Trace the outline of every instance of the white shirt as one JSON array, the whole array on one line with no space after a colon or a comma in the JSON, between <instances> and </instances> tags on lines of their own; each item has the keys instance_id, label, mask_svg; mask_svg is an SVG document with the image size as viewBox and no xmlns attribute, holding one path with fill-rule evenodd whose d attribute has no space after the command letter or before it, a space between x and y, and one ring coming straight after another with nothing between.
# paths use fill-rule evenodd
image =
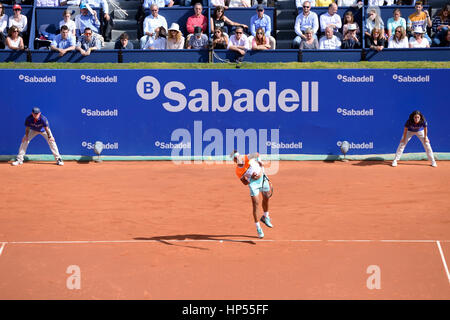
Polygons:
<instances>
[{"instance_id":1,"label":"white shirt","mask_svg":"<svg viewBox=\"0 0 450 320\"><path fill-rule=\"evenodd\" d=\"M250 45L249 47L248 39L246 35L242 34L240 39L238 41L236 38L234 34L229 38L229 41L227 49L229 49L231 45L232 46L242 46L246 48L244 49L250 50Z\"/></svg>"},{"instance_id":2,"label":"white shirt","mask_svg":"<svg viewBox=\"0 0 450 320\"><path fill-rule=\"evenodd\" d=\"M335 36L333 35L331 39L329 39L325 36L322 37L319 42L319 49L332 49L332 50L336 49L340 49L341 45L341 41Z\"/></svg>"},{"instance_id":3,"label":"white shirt","mask_svg":"<svg viewBox=\"0 0 450 320\"><path fill-rule=\"evenodd\" d=\"M147 32L154 34L155 33L155 29L162 26L166 29L166 32L168 30L167 23L166 19L163 16L159 15L156 18L151 14L145 18L144 23L144 29L143 27L144 34Z\"/></svg>"},{"instance_id":4,"label":"white shirt","mask_svg":"<svg viewBox=\"0 0 450 320\"><path fill-rule=\"evenodd\" d=\"M300 36L306 28L306 27L310 27L313 29L313 33L316 34L319 28L319 20L317 15L315 12L311 12L306 16L304 16L301 12L297 17L295 22L294 29L297 35Z\"/></svg>"},{"instance_id":5,"label":"white shirt","mask_svg":"<svg viewBox=\"0 0 450 320\"><path fill-rule=\"evenodd\" d=\"M368 4L369 8L371 6L383 6L384 0L368 0ZM389 6L394 4L394 0L386 0L387 4L385 5Z\"/></svg>"},{"instance_id":6,"label":"white shirt","mask_svg":"<svg viewBox=\"0 0 450 320\"><path fill-rule=\"evenodd\" d=\"M0 32L4 32L6 27L7 27L8 23L8 17L5 13L0 19Z\"/></svg>"},{"instance_id":7,"label":"white shirt","mask_svg":"<svg viewBox=\"0 0 450 320\"><path fill-rule=\"evenodd\" d=\"M262 168L259 164L257 160L258 159L250 159L249 162L250 167L247 170L243 175L249 182L251 177L255 172L258 176L259 175L262 173Z\"/></svg>"},{"instance_id":8,"label":"white shirt","mask_svg":"<svg viewBox=\"0 0 450 320\"><path fill-rule=\"evenodd\" d=\"M160 37L154 40L152 45L150 46L155 50L159 50L166 49L166 38L165 38Z\"/></svg>"},{"instance_id":9,"label":"white shirt","mask_svg":"<svg viewBox=\"0 0 450 320\"><path fill-rule=\"evenodd\" d=\"M408 43L412 45L412 48L426 48L428 44L429 47L429 43L427 39L426 38L422 38L422 42L420 43L418 43L414 37L411 37Z\"/></svg>"},{"instance_id":10,"label":"white shirt","mask_svg":"<svg viewBox=\"0 0 450 320\"><path fill-rule=\"evenodd\" d=\"M230 0L229 7L251 7L250 4L250 0Z\"/></svg>"},{"instance_id":11,"label":"white shirt","mask_svg":"<svg viewBox=\"0 0 450 320\"><path fill-rule=\"evenodd\" d=\"M58 7L59 5L59 0L37 0L36 5L38 7Z\"/></svg>"},{"instance_id":12,"label":"white shirt","mask_svg":"<svg viewBox=\"0 0 450 320\"><path fill-rule=\"evenodd\" d=\"M356 5L358 0L339 0L337 1L338 7L344 6L343 7L357 6Z\"/></svg>"},{"instance_id":13,"label":"white shirt","mask_svg":"<svg viewBox=\"0 0 450 320\"><path fill-rule=\"evenodd\" d=\"M211 4L214 6L225 6L225 1L223 0L211 0Z\"/></svg>"},{"instance_id":14,"label":"white shirt","mask_svg":"<svg viewBox=\"0 0 450 320\"><path fill-rule=\"evenodd\" d=\"M340 16L336 13L331 16L328 12L326 12L320 16L320 27L322 32L324 32L326 27L329 25L335 25L336 27L336 29L334 29L335 32L342 27L342 22Z\"/></svg>"},{"instance_id":15,"label":"white shirt","mask_svg":"<svg viewBox=\"0 0 450 320\"><path fill-rule=\"evenodd\" d=\"M21 18L19 22L18 23L15 19L14 21L14 16L10 16L9 19L9 27L16 26L18 27L19 31L19 32L26 31L27 27L27 18L25 15L21 15Z\"/></svg>"},{"instance_id":16,"label":"white shirt","mask_svg":"<svg viewBox=\"0 0 450 320\"><path fill-rule=\"evenodd\" d=\"M72 30L76 30L76 25L74 21L70 19L67 22L67 23L63 20L62 19L59 23L59 28L60 30L62 26L65 25L69 28L69 32L73 34L75 32Z\"/></svg>"},{"instance_id":17,"label":"white shirt","mask_svg":"<svg viewBox=\"0 0 450 320\"><path fill-rule=\"evenodd\" d=\"M399 42L398 43L395 39L394 41L394 36L391 36L388 41L388 48L409 48L408 41L407 37L405 37Z\"/></svg>"}]
</instances>

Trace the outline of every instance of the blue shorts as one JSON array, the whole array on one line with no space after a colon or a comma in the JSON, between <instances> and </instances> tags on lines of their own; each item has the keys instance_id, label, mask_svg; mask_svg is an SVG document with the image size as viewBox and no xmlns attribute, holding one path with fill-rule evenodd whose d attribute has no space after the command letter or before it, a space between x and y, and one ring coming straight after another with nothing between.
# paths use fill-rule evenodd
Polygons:
<instances>
[{"instance_id":1,"label":"blue shorts","mask_svg":"<svg viewBox=\"0 0 450 320\"><path fill-rule=\"evenodd\" d=\"M250 196L258 196L260 191L266 192L270 191L270 185L268 181L265 182L263 187L264 175L262 175L259 179L255 180L252 179L249 184L250 194Z\"/></svg>"}]
</instances>

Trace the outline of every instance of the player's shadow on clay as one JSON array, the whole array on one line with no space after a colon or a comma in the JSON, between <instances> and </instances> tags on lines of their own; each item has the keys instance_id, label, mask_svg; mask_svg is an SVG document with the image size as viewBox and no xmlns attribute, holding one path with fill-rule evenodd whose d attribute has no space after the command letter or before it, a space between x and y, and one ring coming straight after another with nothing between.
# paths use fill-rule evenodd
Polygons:
<instances>
[{"instance_id":1,"label":"player's shadow on clay","mask_svg":"<svg viewBox=\"0 0 450 320\"><path fill-rule=\"evenodd\" d=\"M193 234L185 234L183 235L162 236L146 237L138 237L133 240L140 240L157 241L169 245L180 245L179 243L184 241L189 242L189 240L198 241L206 241L204 242L213 241L217 242L220 241L226 242L245 243L255 245L256 243L250 240L244 240L230 239L230 237L258 238L256 236L240 235L215 235ZM197 247L184 245L182 246L195 248L205 250L209 249Z\"/></svg>"},{"instance_id":2,"label":"player's shadow on clay","mask_svg":"<svg viewBox=\"0 0 450 320\"><path fill-rule=\"evenodd\" d=\"M392 161L388 161L381 158L375 157L377 158L368 158L358 162L352 163L352 165L359 166L375 166L379 165L386 166L391 166Z\"/></svg>"}]
</instances>

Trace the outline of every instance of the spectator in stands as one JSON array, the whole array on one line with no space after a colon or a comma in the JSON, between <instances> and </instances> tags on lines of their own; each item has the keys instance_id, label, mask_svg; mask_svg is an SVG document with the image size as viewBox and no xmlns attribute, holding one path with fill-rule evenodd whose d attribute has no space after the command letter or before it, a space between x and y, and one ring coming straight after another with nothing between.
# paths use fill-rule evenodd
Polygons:
<instances>
[{"instance_id":1,"label":"spectator in stands","mask_svg":"<svg viewBox=\"0 0 450 320\"><path fill-rule=\"evenodd\" d=\"M207 35L203 34L202 29L199 25L194 28L194 35L190 37L189 41L188 42L187 49L207 49L209 41Z\"/></svg>"},{"instance_id":2,"label":"spectator in stands","mask_svg":"<svg viewBox=\"0 0 450 320\"><path fill-rule=\"evenodd\" d=\"M420 26L416 26L414 30L413 31L413 37L410 38L409 43L409 47L412 48L427 48L431 47L429 42L424 36L425 31Z\"/></svg>"},{"instance_id":3,"label":"spectator in stands","mask_svg":"<svg viewBox=\"0 0 450 320\"><path fill-rule=\"evenodd\" d=\"M228 7L233 8L247 8L251 7L250 2L250 0L229 0L229 2Z\"/></svg>"},{"instance_id":4,"label":"spectator in stands","mask_svg":"<svg viewBox=\"0 0 450 320\"><path fill-rule=\"evenodd\" d=\"M155 37L153 41L148 41L144 47L141 49L160 50L165 50L166 48L166 43L167 33L166 29L162 26L161 26L155 29Z\"/></svg>"},{"instance_id":5,"label":"spectator in stands","mask_svg":"<svg viewBox=\"0 0 450 320\"><path fill-rule=\"evenodd\" d=\"M14 3L13 8L14 15L9 17L8 26L10 27L15 26L17 27L19 31L19 35L26 41L28 23L27 18L27 16L21 14L22 8L19 4L15 4Z\"/></svg>"},{"instance_id":6,"label":"spectator in stands","mask_svg":"<svg viewBox=\"0 0 450 320\"><path fill-rule=\"evenodd\" d=\"M432 24L432 29L434 33L433 44L435 46L439 46L446 33L449 28L449 5L445 5L436 15L433 19Z\"/></svg>"},{"instance_id":7,"label":"spectator in stands","mask_svg":"<svg viewBox=\"0 0 450 320\"><path fill-rule=\"evenodd\" d=\"M188 39L194 32L195 25L196 26L200 26L202 30L203 33L207 33L208 23L207 18L206 16L202 14L203 7L201 3L196 3L194 6L194 15L190 16L187 20L186 27L188 34Z\"/></svg>"},{"instance_id":8,"label":"spectator in stands","mask_svg":"<svg viewBox=\"0 0 450 320\"><path fill-rule=\"evenodd\" d=\"M166 44L166 49L184 49L185 40L181 32L177 23L172 23L169 29L168 30L168 36Z\"/></svg>"},{"instance_id":9,"label":"spectator in stands","mask_svg":"<svg viewBox=\"0 0 450 320\"><path fill-rule=\"evenodd\" d=\"M429 37L426 32L427 28L428 27L432 27L432 23L431 19L427 10L423 11L423 6L421 1L417 1L415 4L415 9L416 11L409 16L407 22L407 32L409 33L413 33L417 26L421 27L421 29L425 32L423 35L427 40L430 44L431 43L431 39Z\"/></svg>"},{"instance_id":10,"label":"spectator in stands","mask_svg":"<svg viewBox=\"0 0 450 320\"><path fill-rule=\"evenodd\" d=\"M227 49L229 40L221 28L216 28L214 31L214 33L212 41L212 45L213 49Z\"/></svg>"},{"instance_id":11,"label":"spectator in stands","mask_svg":"<svg viewBox=\"0 0 450 320\"><path fill-rule=\"evenodd\" d=\"M325 29L329 26L333 27L333 32L334 36L336 36L340 39L342 38L342 34L338 31L342 28L342 22L341 17L337 14L338 8L338 7L335 3L331 3L328 7L328 11L320 16L320 27L322 32L325 32Z\"/></svg>"},{"instance_id":12,"label":"spectator in stands","mask_svg":"<svg viewBox=\"0 0 450 320\"><path fill-rule=\"evenodd\" d=\"M252 0L252 7L256 8L258 5L262 5L266 7L268 6L268 0Z\"/></svg>"},{"instance_id":13,"label":"spectator in stands","mask_svg":"<svg viewBox=\"0 0 450 320\"><path fill-rule=\"evenodd\" d=\"M302 10L304 2L307 1L310 3L310 7L315 7L316 5L316 1L314 0L295 0L296 2L296 7L298 10L298 14Z\"/></svg>"},{"instance_id":14,"label":"spectator in stands","mask_svg":"<svg viewBox=\"0 0 450 320\"><path fill-rule=\"evenodd\" d=\"M59 22L59 29L63 26L61 25L66 25L69 29L69 33L70 33L74 36L76 36L76 27L75 23L71 18L71 11L69 10L64 10L62 15L64 19Z\"/></svg>"},{"instance_id":15,"label":"spectator in stands","mask_svg":"<svg viewBox=\"0 0 450 320\"><path fill-rule=\"evenodd\" d=\"M339 7L357 7L361 8L364 4L364 1L360 0L337 0L337 3ZM385 1L383 0L382 0L383 2Z\"/></svg>"},{"instance_id":16,"label":"spectator in stands","mask_svg":"<svg viewBox=\"0 0 450 320\"><path fill-rule=\"evenodd\" d=\"M346 32L347 34L348 26L351 25L355 25L356 27L356 34L359 38L360 34L360 30L359 26L354 20L354 16L352 12L353 11L348 11L344 14L343 21L342 33L345 37Z\"/></svg>"},{"instance_id":17,"label":"spectator in stands","mask_svg":"<svg viewBox=\"0 0 450 320\"><path fill-rule=\"evenodd\" d=\"M247 29L249 29L247 25L235 22L226 17L224 13L225 9L224 7L220 6L216 6L214 9L213 13L211 16L211 30L214 34L215 29L217 28L221 28L227 35L230 33L226 25L237 27L235 26L242 26Z\"/></svg>"},{"instance_id":18,"label":"spectator in stands","mask_svg":"<svg viewBox=\"0 0 450 320\"><path fill-rule=\"evenodd\" d=\"M150 5L151 14L146 17L144 21L144 30L143 28L144 36L140 40L140 45L142 49L143 49L147 42L151 42L149 44L150 46L156 37L156 29L162 26L167 31L167 22L165 18L159 14L159 7L155 4Z\"/></svg>"},{"instance_id":19,"label":"spectator in stands","mask_svg":"<svg viewBox=\"0 0 450 320\"><path fill-rule=\"evenodd\" d=\"M393 34L394 36L395 31L398 26L402 26L406 31L406 20L402 17L401 16L401 11L399 8L395 8L393 12L393 17L389 18L387 21L387 35L389 39Z\"/></svg>"},{"instance_id":20,"label":"spectator in stands","mask_svg":"<svg viewBox=\"0 0 450 320\"><path fill-rule=\"evenodd\" d=\"M313 29L309 27L307 28L306 28L304 32L305 38L300 44L299 48L300 50L311 49L319 49L319 43L316 37L314 37L313 30Z\"/></svg>"},{"instance_id":21,"label":"spectator in stands","mask_svg":"<svg viewBox=\"0 0 450 320\"><path fill-rule=\"evenodd\" d=\"M383 30L377 27L373 28L370 37L366 37L366 47L372 49L372 50L381 51L385 48L386 40L384 36L383 38Z\"/></svg>"},{"instance_id":22,"label":"spectator in stands","mask_svg":"<svg viewBox=\"0 0 450 320\"><path fill-rule=\"evenodd\" d=\"M441 42L439 46L442 47L450 47L450 29L448 29Z\"/></svg>"},{"instance_id":23,"label":"spectator in stands","mask_svg":"<svg viewBox=\"0 0 450 320\"><path fill-rule=\"evenodd\" d=\"M257 14L251 17L250 22L250 27L251 37L255 37L257 28L261 28L265 31L265 35L269 40L272 49L275 49L275 38L271 36L272 28L272 22L270 16L264 14L264 6L260 5L258 5L256 9L257 13ZM250 43L252 40L251 38Z\"/></svg>"},{"instance_id":24,"label":"spectator in stands","mask_svg":"<svg viewBox=\"0 0 450 320\"><path fill-rule=\"evenodd\" d=\"M60 57L64 56L67 52L75 50L76 46L76 39L69 32L69 28L65 25L61 27L60 32L53 40L50 46L51 49L58 52Z\"/></svg>"},{"instance_id":25,"label":"spectator in stands","mask_svg":"<svg viewBox=\"0 0 450 320\"><path fill-rule=\"evenodd\" d=\"M299 48L301 41L306 40L306 36L303 32L307 29L311 29L313 33L313 37L317 39L317 35L316 34L319 28L319 20L317 15L315 12L311 12L311 2L307 1L304 1L302 7L303 5L303 10L297 17L295 21L294 30L297 35L293 42L293 48Z\"/></svg>"},{"instance_id":26,"label":"spectator in stands","mask_svg":"<svg viewBox=\"0 0 450 320\"><path fill-rule=\"evenodd\" d=\"M85 4L81 4L80 7L80 14L75 17L76 32L77 36L81 36L81 33L88 27L95 33L99 33L100 22L98 18L97 17L97 13L94 9L93 14L89 12Z\"/></svg>"},{"instance_id":27,"label":"spectator in stands","mask_svg":"<svg viewBox=\"0 0 450 320\"><path fill-rule=\"evenodd\" d=\"M108 1L106 0L81 0L81 3L84 3L89 5L92 7L96 8L100 8L100 27L101 35L103 36L104 40L109 42L111 39L111 34L113 27L113 20L109 14L109 10Z\"/></svg>"},{"instance_id":28,"label":"spectator in stands","mask_svg":"<svg viewBox=\"0 0 450 320\"><path fill-rule=\"evenodd\" d=\"M381 36L385 39L384 30L384 23L379 14L379 9L374 7L368 9L368 16L365 22L365 26L364 30L366 37L366 39L371 37L373 29L376 28L383 31Z\"/></svg>"},{"instance_id":29,"label":"spectator in stands","mask_svg":"<svg viewBox=\"0 0 450 320\"><path fill-rule=\"evenodd\" d=\"M265 35L264 29L260 27L256 31L256 35L252 40L252 50L266 50L271 48L269 42L269 40Z\"/></svg>"},{"instance_id":30,"label":"spectator in stands","mask_svg":"<svg viewBox=\"0 0 450 320\"><path fill-rule=\"evenodd\" d=\"M4 12L4 8L3 3L0 3L0 49L4 49L5 47L5 34L7 30L8 22L8 17Z\"/></svg>"},{"instance_id":31,"label":"spectator in stands","mask_svg":"<svg viewBox=\"0 0 450 320\"><path fill-rule=\"evenodd\" d=\"M341 42L339 38L334 35L334 27L330 25L325 28L325 35L320 39L319 44L319 49L324 49L331 50L340 49L341 45Z\"/></svg>"},{"instance_id":32,"label":"spectator in stands","mask_svg":"<svg viewBox=\"0 0 450 320\"><path fill-rule=\"evenodd\" d=\"M172 0L144 0L144 1L143 5L144 9L150 9L152 4L156 4L158 7L159 8L167 6L167 7L171 7L174 5L174 1Z\"/></svg>"},{"instance_id":33,"label":"spectator in stands","mask_svg":"<svg viewBox=\"0 0 450 320\"><path fill-rule=\"evenodd\" d=\"M12 26L8 31L8 36L6 39L5 44L7 49L14 50L24 50L24 43L23 39L19 34L19 28L16 26Z\"/></svg>"},{"instance_id":34,"label":"spectator in stands","mask_svg":"<svg viewBox=\"0 0 450 320\"><path fill-rule=\"evenodd\" d=\"M36 0L36 6L39 7L56 7L60 6L60 1L58 0Z\"/></svg>"},{"instance_id":35,"label":"spectator in stands","mask_svg":"<svg viewBox=\"0 0 450 320\"><path fill-rule=\"evenodd\" d=\"M394 32L388 41L388 48L409 48L408 38L407 38L406 34L406 30L407 29L402 26L397 26Z\"/></svg>"},{"instance_id":36,"label":"spectator in stands","mask_svg":"<svg viewBox=\"0 0 450 320\"><path fill-rule=\"evenodd\" d=\"M315 6L318 7L329 7L330 4L335 3L335 0L316 0L315 2Z\"/></svg>"},{"instance_id":37,"label":"spectator in stands","mask_svg":"<svg viewBox=\"0 0 450 320\"><path fill-rule=\"evenodd\" d=\"M211 0L210 2L213 7L215 7L220 6L225 8L225 10L228 9L227 2L229 1L223 0Z\"/></svg>"},{"instance_id":38,"label":"spectator in stands","mask_svg":"<svg viewBox=\"0 0 450 320\"><path fill-rule=\"evenodd\" d=\"M129 40L129 35L125 32L121 34L119 38L115 43L114 49L119 50L130 50L134 49L133 46L133 45Z\"/></svg>"},{"instance_id":39,"label":"spectator in stands","mask_svg":"<svg viewBox=\"0 0 450 320\"><path fill-rule=\"evenodd\" d=\"M248 50L250 49L247 36L244 34L243 29L242 27L237 27L235 31L235 34L231 35L229 40L227 49L230 50L234 51L236 53L236 57L233 62L238 62L238 63L242 62L245 55Z\"/></svg>"},{"instance_id":40,"label":"spectator in stands","mask_svg":"<svg viewBox=\"0 0 450 320\"><path fill-rule=\"evenodd\" d=\"M361 44L359 39L356 33L357 29L356 24L349 24L343 38L341 48L344 49L357 49L361 48Z\"/></svg>"},{"instance_id":41,"label":"spectator in stands","mask_svg":"<svg viewBox=\"0 0 450 320\"><path fill-rule=\"evenodd\" d=\"M93 34L92 30L89 28L85 28L83 35L79 38L79 40L76 45L76 50L77 50L82 54L80 55L86 56L90 55L92 51L99 50L101 49L101 42L97 37L97 36Z\"/></svg>"}]
</instances>

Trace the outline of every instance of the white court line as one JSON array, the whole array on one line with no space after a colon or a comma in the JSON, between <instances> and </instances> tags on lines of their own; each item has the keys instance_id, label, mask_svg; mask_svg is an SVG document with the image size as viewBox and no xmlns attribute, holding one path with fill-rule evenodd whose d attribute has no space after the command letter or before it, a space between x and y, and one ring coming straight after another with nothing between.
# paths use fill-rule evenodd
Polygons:
<instances>
[{"instance_id":1,"label":"white court line","mask_svg":"<svg viewBox=\"0 0 450 320\"><path fill-rule=\"evenodd\" d=\"M1 256L4 249L6 245L6 242L3 242L0 248L0 256Z\"/></svg>"},{"instance_id":2,"label":"white court line","mask_svg":"<svg viewBox=\"0 0 450 320\"><path fill-rule=\"evenodd\" d=\"M105 244L126 243L130 243L171 242L221 242L219 241L228 242L274 242L272 243L279 242L341 242L345 243L358 242L367 242L380 243L384 242L397 243L411 243L450 242L450 240L381 240L359 239L352 239L344 240L346 239L336 240L304 239L256 239L252 238L236 239L228 239L219 237L216 239L157 239L125 240L86 240L64 241L17 241L3 242L3 246L7 244Z\"/></svg>"},{"instance_id":3,"label":"white court line","mask_svg":"<svg viewBox=\"0 0 450 320\"><path fill-rule=\"evenodd\" d=\"M440 241L436 241L441 257L446 273L447 277L449 281L450 284L450 275L448 267L440 244Z\"/></svg>"}]
</instances>

